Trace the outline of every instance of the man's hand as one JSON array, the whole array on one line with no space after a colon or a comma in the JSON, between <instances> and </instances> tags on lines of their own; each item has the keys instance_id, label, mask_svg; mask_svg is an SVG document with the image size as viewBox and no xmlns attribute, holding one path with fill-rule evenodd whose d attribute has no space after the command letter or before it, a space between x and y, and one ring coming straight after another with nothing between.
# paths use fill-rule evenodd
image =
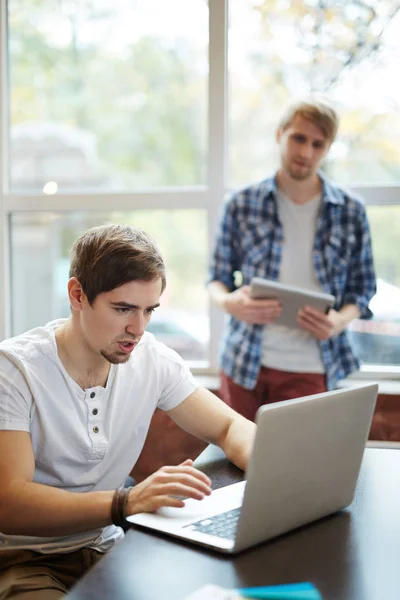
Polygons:
<instances>
[{"instance_id":1,"label":"man's hand","mask_svg":"<svg viewBox=\"0 0 400 600\"><path fill-rule=\"evenodd\" d=\"M264 325L273 323L280 314L282 309L280 302L276 299L252 299L250 296L250 286L244 286L226 295L224 302L224 307L227 313L242 321L251 324L260 324Z\"/></svg>"},{"instance_id":2,"label":"man's hand","mask_svg":"<svg viewBox=\"0 0 400 600\"><path fill-rule=\"evenodd\" d=\"M130 491L126 511L126 515L130 515L142 512L154 512L163 506L180 507L184 507L184 502L178 496L200 500L211 494L211 481L206 475L194 467L192 460L187 460L176 466L164 466L137 485Z\"/></svg>"},{"instance_id":3,"label":"man's hand","mask_svg":"<svg viewBox=\"0 0 400 600\"><path fill-rule=\"evenodd\" d=\"M347 323L341 314L341 313L331 308L327 315L312 307L307 306L298 312L297 319L298 325L319 340L326 340L331 337L339 334L346 327Z\"/></svg>"}]
</instances>

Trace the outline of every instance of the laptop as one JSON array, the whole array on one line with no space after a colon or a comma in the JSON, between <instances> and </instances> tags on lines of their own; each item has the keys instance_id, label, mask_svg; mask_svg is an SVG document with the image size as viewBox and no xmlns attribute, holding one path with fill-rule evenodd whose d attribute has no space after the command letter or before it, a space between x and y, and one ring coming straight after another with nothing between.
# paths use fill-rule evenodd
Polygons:
<instances>
[{"instance_id":1,"label":"laptop","mask_svg":"<svg viewBox=\"0 0 400 600\"><path fill-rule=\"evenodd\" d=\"M154 513L141 513L127 517L131 523L225 553L237 553L344 508L352 502L378 393L378 385L374 383L309 396L262 406L257 413L257 430L254 447L246 474L246 480L216 490L202 500L187 499L183 508L165 507Z\"/></svg>"}]
</instances>

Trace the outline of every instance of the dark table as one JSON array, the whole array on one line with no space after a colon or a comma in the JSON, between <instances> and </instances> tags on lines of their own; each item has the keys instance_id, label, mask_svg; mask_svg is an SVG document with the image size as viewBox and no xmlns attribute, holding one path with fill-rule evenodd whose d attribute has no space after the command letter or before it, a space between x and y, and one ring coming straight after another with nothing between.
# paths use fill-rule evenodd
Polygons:
<instances>
[{"instance_id":1,"label":"dark table","mask_svg":"<svg viewBox=\"0 0 400 600\"><path fill-rule=\"evenodd\" d=\"M325 600L400 600L400 449L366 449L354 501L348 509L232 557L223 555L162 536L134 528L128 531L125 538L86 575L68 595L68 600L179 600L207 583L214 583L228 588L286 583L290 582L311 581L318 587ZM242 473L227 461L219 449L210 446L196 461L196 465L212 477L214 489L242 479Z\"/></svg>"}]
</instances>

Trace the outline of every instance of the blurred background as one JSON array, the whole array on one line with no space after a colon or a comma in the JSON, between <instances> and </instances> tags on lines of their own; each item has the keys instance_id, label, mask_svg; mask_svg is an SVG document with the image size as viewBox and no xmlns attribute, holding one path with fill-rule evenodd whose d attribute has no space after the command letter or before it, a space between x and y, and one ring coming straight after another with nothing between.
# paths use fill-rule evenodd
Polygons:
<instances>
[{"instance_id":1,"label":"blurred background","mask_svg":"<svg viewBox=\"0 0 400 600\"><path fill-rule=\"evenodd\" d=\"M212 350L218 343L205 289L209 254L224 194L272 174L277 165L275 131L283 106L292 98L314 92L327 95L341 114L340 131L323 168L328 176L351 188L364 186L378 277L378 292L371 302L373 321L355 321L351 327L352 340L365 365L400 366L400 143L400 81L397 74L400 61L400 9L399 2L288 0L189 0L7 0L8 125L7 130L7 228L10 286L10 331L12 335L69 313L65 290L68 278L69 250L74 239L88 227L107 222L123 222L142 227L156 239L167 261L169 282L160 307L152 317L149 330L196 366L216 369ZM225 108L226 128L209 117L210 106L215 102L210 60L226 66L227 79ZM226 171L220 176L224 186L217 187L211 175L215 147L226 149ZM226 56L220 57L217 38L227 33ZM227 21L209 28L209 15L223 14ZM53 196L65 198L61 209L54 209ZM67 203L75 196L79 197L79 210ZM146 190L157 190L156 194L146 203ZM49 197L49 208L42 201L36 199ZM103 196L111 199L105 210Z\"/></svg>"}]
</instances>

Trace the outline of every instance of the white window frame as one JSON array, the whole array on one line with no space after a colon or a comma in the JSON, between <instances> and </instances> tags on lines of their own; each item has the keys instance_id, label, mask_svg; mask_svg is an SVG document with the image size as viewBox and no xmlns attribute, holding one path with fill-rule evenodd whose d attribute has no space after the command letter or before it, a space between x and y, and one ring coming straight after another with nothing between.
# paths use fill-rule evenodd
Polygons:
<instances>
[{"instance_id":1,"label":"white window frame","mask_svg":"<svg viewBox=\"0 0 400 600\"><path fill-rule=\"evenodd\" d=\"M111 204L116 211L130 211L134 209L204 209L207 213L208 235L208 251L211 252L221 203L228 188L228 41L228 0L209 0L209 64L208 107L208 135L207 182L205 186L169 188L136 192L58 194L53 196L42 194L17 194L10 192L8 154L8 106L7 49L7 13L6 2L0 2L0 212L0 263L3 275L0 279L0 339L10 336L10 273L9 222L11 213L42 211L62 212L80 210L101 212L109 210ZM368 205L398 205L400 201L400 186L369 186L352 188L362 196ZM217 308L210 306L210 368L195 371L214 375L218 369L218 348L223 328L223 315ZM363 376L378 379L400 379L400 366L391 368L378 366L363 367Z\"/></svg>"}]
</instances>

